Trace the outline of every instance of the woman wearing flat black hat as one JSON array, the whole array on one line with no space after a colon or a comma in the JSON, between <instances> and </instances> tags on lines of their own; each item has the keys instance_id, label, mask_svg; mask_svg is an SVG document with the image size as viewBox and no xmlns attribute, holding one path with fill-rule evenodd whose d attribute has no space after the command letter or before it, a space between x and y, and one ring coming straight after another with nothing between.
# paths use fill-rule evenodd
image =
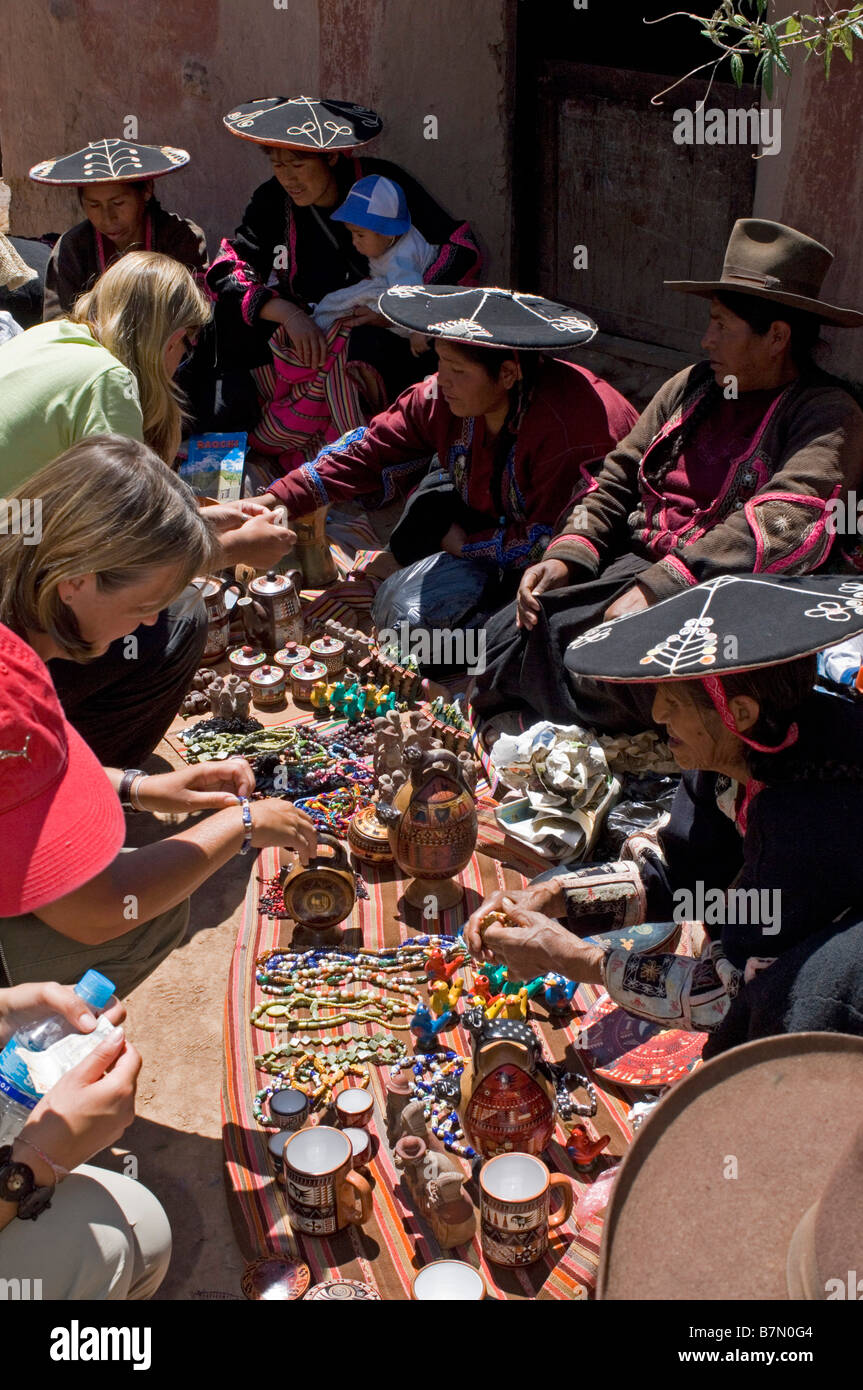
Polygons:
<instances>
[{"instance_id":1,"label":"woman wearing flat black hat","mask_svg":"<svg viewBox=\"0 0 863 1390\"><path fill-rule=\"evenodd\" d=\"M227 372L266 366L273 360L268 341L276 333L295 349L304 367L321 368L327 358L327 338L310 317L309 309L327 294L368 277L368 260L354 249L346 223L330 218L359 178L377 174L395 182L405 193L411 224L439 252L424 276L428 282L475 283L483 258L468 222L451 217L411 175L392 162L355 153L380 133L383 123L374 111L356 104L302 97L261 99L236 107L223 120L230 133L262 146L273 176L256 189L233 238L224 240L205 278L215 298L220 368ZM397 339L373 310L363 308L352 315L348 354L355 386L342 408L341 429L361 423L423 373L406 340ZM294 446L286 442L286 459L294 457ZM235 421L247 428L249 419Z\"/></svg>"},{"instance_id":2,"label":"woman wearing flat black hat","mask_svg":"<svg viewBox=\"0 0 863 1390\"><path fill-rule=\"evenodd\" d=\"M863 1033L863 706L814 689L815 651L863 631L863 582L835 576L782 579L770 576L722 576L642 611L591 628L568 647L568 669L612 685L637 686L652 699L653 719L666 727L672 753L684 771L668 824L639 856L558 876L510 896L495 894L473 914L464 932L471 952L491 952L523 979L552 969L579 981L602 984L623 1009L666 1026L709 1031L707 1054L750 1038L806 1029ZM700 961L627 951L620 943L634 923L702 919L712 944ZM482 925L488 911L509 910L514 926ZM578 937L610 932L601 946ZM568 930L550 918L566 918Z\"/></svg>"},{"instance_id":3,"label":"woman wearing flat black hat","mask_svg":"<svg viewBox=\"0 0 863 1390\"><path fill-rule=\"evenodd\" d=\"M818 369L812 358L821 323L849 327L863 324L863 314L824 302L819 289L832 259L831 252L807 236L775 222L747 218L734 225L720 279L708 282L672 282L669 288L711 299L710 322L702 344L709 359L677 374L660 389L626 439L610 453L537 564L524 573L516 604L497 616L487 630L487 670L478 679L472 706L481 721L519 719L525 727L540 717L616 731L645 727L650 712L630 689L616 694L583 679L568 681L561 658L568 642L602 618L637 610L721 573L807 574L825 565L835 544L828 503L863 485L863 413L842 382Z\"/></svg>"},{"instance_id":4,"label":"woman wearing flat black hat","mask_svg":"<svg viewBox=\"0 0 863 1390\"><path fill-rule=\"evenodd\" d=\"M384 582L372 614L379 628L396 627L405 616L414 627L474 628L515 594L522 571L542 554L558 519L593 467L633 424L636 412L610 385L583 368L549 355L591 340L596 324L575 310L536 296L493 287L395 286L380 297L379 308L397 326L434 339L438 374L407 389L363 429L358 429L275 483L260 500L267 505L286 504L292 517L331 503L359 497L370 509L402 496L408 503L390 539L390 550L402 568Z\"/></svg>"},{"instance_id":5,"label":"woman wearing flat black hat","mask_svg":"<svg viewBox=\"0 0 863 1390\"><path fill-rule=\"evenodd\" d=\"M172 257L196 274L202 273L208 259L204 232L195 223L164 210L153 194L153 181L189 163L189 153L177 148L139 144L116 138L91 141L82 151L38 163L30 171L30 179L43 184L75 186L85 218L58 238L46 270L43 321L50 321L70 312L77 297L90 289L106 267L130 250L153 250Z\"/></svg>"}]
</instances>

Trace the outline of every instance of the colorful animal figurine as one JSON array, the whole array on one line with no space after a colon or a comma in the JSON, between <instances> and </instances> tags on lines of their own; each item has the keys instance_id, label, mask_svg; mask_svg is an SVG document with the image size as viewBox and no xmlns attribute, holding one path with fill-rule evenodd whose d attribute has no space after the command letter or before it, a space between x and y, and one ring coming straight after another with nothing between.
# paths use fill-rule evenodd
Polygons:
<instances>
[{"instance_id":1,"label":"colorful animal figurine","mask_svg":"<svg viewBox=\"0 0 863 1390\"><path fill-rule=\"evenodd\" d=\"M427 958L425 967L428 980L438 980L451 981L457 969L465 963L466 958L464 954L460 954L452 960L447 962L440 948L434 948Z\"/></svg>"},{"instance_id":2,"label":"colorful animal figurine","mask_svg":"<svg viewBox=\"0 0 863 1390\"><path fill-rule=\"evenodd\" d=\"M577 988L577 984L558 974L551 973L544 977L543 1001L551 1014L563 1014L569 1012L572 999Z\"/></svg>"},{"instance_id":3,"label":"colorful animal figurine","mask_svg":"<svg viewBox=\"0 0 863 1390\"><path fill-rule=\"evenodd\" d=\"M595 1140L591 1139L589 1132L584 1124L577 1124L571 1129L566 1145L566 1151L574 1165L580 1172L587 1172L595 1167L598 1157L610 1142L610 1136L606 1134Z\"/></svg>"},{"instance_id":4,"label":"colorful animal figurine","mask_svg":"<svg viewBox=\"0 0 863 1390\"><path fill-rule=\"evenodd\" d=\"M448 1009L456 1013L458 1001L464 989L464 980L457 980L451 986L447 980L430 982L429 986L431 1009L436 1015L443 1015Z\"/></svg>"},{"instance_id":5,"label":"colorful animal figurine","mask_svg":"<svg viewBox=\"0 0 863 1390\"><path fill-rule=\"evenodd\" d=\"M437 1019L433 1018L427 1006L420 1002L410 1022L409 1029L414 1038L416 1050L420 1052L432 1052L438 1047L438 1035L449 1027L456 1021L452 1012L448 1011L443 1014Z\"/></svg>"},{"instance_id":6,"label":"colorful animal figurine","mask_svg":"<svg viewBox=\"0 0 863 1390\"><path fill-rule=\"evenodd\" d=\"M528 995L527 988L522 986L515 995L509 995L505 994L502 996L503 1002L502 1016L507 1019L519 1019L526 1020L528 1016Z\"/></svg>"}]
</instances>

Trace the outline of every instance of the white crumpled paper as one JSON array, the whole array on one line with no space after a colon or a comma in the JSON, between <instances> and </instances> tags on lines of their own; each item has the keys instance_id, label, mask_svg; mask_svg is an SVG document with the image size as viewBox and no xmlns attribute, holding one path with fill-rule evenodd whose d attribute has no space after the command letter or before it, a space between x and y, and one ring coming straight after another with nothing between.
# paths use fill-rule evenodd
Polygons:
<instances>
[{"instance_id":1,"label":"white crumpled paper","mask_svg":"<svg viewBox=\"0 0 863 1390\"><path fill-rule=\"evenodd\" d=\"M101 1042L118 1031L103 1013L98 1019L96 1028L88 1034L74 1033L62 1038L44 1050L37 1052L15 1047L19 1058L26 1064L34 1089L44 1096L65 1073L80 1062Z\"/></svg>"},{"instance_id":2,"label":"white crumpled paper","mask_svg":"<svg viewBox=\"0 0 863 1390\"><path fill-rule=\"evenodd\" d=\"M578 726L558 726L543 720L517 736L502 735L494 745L492 759L494 769L502 782L525 795L533 815L515 820L505 815L497 817L509 833L550 857L582 857L590 851L603 817L620 795L620 784L610 771L602 747L588 732Z\"/></svg>"}]
</instances>

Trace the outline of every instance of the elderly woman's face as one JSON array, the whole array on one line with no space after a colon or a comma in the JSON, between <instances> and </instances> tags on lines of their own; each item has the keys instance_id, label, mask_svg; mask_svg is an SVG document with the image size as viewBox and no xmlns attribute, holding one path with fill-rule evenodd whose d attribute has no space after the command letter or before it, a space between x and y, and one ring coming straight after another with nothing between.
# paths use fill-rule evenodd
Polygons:
<instances>
[{"instance_id":1,"label":"elderly woman's face","mask_svg":"<svg viewBox=\"0 0 863 1390\"><path fill-rule=\"evenodd\" d=\"M733 735L715 711L706 709L695 703L685 688L688 682L660 683L656 688L652 708L654 722L665 725L667 742L677 763L683 770L724 771L742 760L744 748L741 740Z\"/></svg>"},{"instance_id":2,"label":"elderly woman's face","mask_svg":"<svg viewBox=\"0 0 863 1390\"><path fill-rule=\"evenodd\" d=\"M295 204L301 206L334 204L339 192L330 157L272 146L267 146L266 152L276 179Z\"/></svg>"}]
</instances>

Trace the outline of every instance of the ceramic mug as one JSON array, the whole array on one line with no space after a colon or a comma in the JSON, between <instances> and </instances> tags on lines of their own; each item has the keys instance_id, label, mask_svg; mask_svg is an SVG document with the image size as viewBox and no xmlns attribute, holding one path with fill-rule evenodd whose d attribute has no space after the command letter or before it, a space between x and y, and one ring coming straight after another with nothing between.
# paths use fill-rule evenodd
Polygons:
<instances>
[{"instance_id":1,"label":"ceramic mug","mask_svg":"<svg viewBox=\"0 0 863 1390\"><path fill-rule=\"evenodd\" d=\"M335 1099L335 1107L340 1123L344 1126L350 1126L363 1128L367 1127L373 1116L374 1104L373 1096L365 1089L357 1087L349 1087L337 1095Z\"/></svg>"},{"instance_id":2,"label":"ceramic mug","mask_svg":"<svg viewBox=\"0 0 863 1390\"><path fill-rule=\"evenodd\" d=\"M372 1212L372 1192L368 1182L352 1170L353 1149L350 1141L342 1131L329 1126L319 1125L296 1133L287 1140L283 1150L283 1179L291 1225L295 1231L316 1236L331 1235L348 1225L360 1225L369 1220Z\"/></svg>"},{"instance_id":3,"label":"ceramic mug","mask_svg":"<svg viewBox=\"0 0 863 1390\"><path fill-rule=\"evenodd\" d=\"M444 1300L479 1301L486 1298L486 1285L481 1273L465 1261L443 1259L431 1263L419 1271L412 1283L412 1299L419 1301L440 1301Z\"/></svg>"},{"instance_id":4,"label":"ceramic mug","mask_svg":"<svg viewBox=\"0 0 863 1390\"><path fill-rule=\"evenodd\" d=\"M365 1167L370 1162L372 1146L371 1137L367 1129L354 1127L344 1127L342 1133L351 1141L352 1151L352 1166L355 1172Z\"/></svg>"},{"instance_id":5,"label":"ceramic mug","mask_svg":"<svg viewBox=\"0 0 863 1390\"><path fill-rule=\"evenodd\" d=\"M550 1174L543 1161L527 1153L508 1153L495 1156L484 1163L480 1172L481 1222L481 1241L484 1254L489 1261L504 1266L519 1267L531 1264L543 1257L548 1247L549 1232L563 1224L571 1214L573 1202L572 1184L564 1174ZM558 1189L562 1202L561 1210L550 1215L551 1188Z\"/></svg>"}]
</instances>

